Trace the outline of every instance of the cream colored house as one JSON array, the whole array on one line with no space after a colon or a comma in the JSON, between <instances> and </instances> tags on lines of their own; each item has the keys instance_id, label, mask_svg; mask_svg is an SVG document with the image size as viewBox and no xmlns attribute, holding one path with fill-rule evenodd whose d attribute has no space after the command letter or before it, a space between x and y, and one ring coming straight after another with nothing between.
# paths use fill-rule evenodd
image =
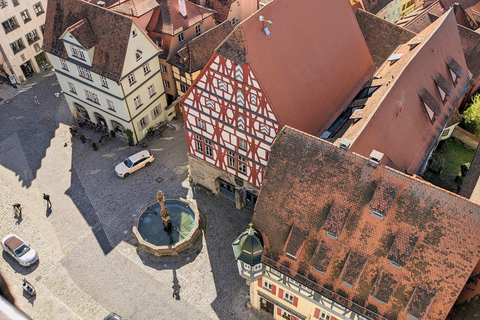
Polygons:
<instances>
[{"instance_id":1,"label":"cream colored house","mask_svg":"<svg viewBox=\"0 0 480 320\"><path fill-rule=\"evenodd\" d=\"M0 0L0 20L2 24L2 29L0 32L0 72L9 77L14 77L17 83L25 82L28 77L43 70L50 65L47 55L41 49L44 30L45 15L47 0Z\"/></svg>"},{"instance_id":2,"label":"cream colored house","mask_svg":"<svg viewBox=\"0 0 480 320\"><path fill-rule=\"evenodd\" d=\"M44 49L48 52L67 102L75 118L86 119L115 131L118 135L126 137L126 129L132 130L134 142L144 139L148 128L162 121L170 119L166 109L167 104L161 76L158 56L161 51L137 23L134 19L111 11L100 6L77 0L52 0L51 10L47 10L47 21L45 31ZM62 23L54 23L54 18L59 12L63 13ZM170 118L175 115L170 112Z\"/></svg>"}]
</instances>

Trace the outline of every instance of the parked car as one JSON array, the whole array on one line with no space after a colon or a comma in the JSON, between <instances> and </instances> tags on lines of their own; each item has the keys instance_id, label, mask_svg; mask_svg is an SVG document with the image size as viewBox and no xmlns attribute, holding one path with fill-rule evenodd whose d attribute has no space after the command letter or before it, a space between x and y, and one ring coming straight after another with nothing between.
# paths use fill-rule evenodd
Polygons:
<instances>
[{"instance_id":1,"label":"parked car","mask_svg":"<svg viewBox=\"0 0 480 320\"><path fill-rule=\"evenodd\" d=\"M37 252L33 249L23 240L18 236L14 234L7 234L2 240L2 246L5 251L9 254L16 260L17 260L19 264L25 267L31 266L33 264L38 260L38 256Z\"/></svg>"},{"instance_id":2,"label":"parked car","mask_svg":"<svg viewBox=\"0 0 480 320\"><path fill-rule=\"evenodd\" d=\"M126 177L137 170L146 166L149 166L154 159L153 155L147 150L143 150L127 158L122 162L115 167L116 175L122 178Z\"/></svg>"}]
</instances>

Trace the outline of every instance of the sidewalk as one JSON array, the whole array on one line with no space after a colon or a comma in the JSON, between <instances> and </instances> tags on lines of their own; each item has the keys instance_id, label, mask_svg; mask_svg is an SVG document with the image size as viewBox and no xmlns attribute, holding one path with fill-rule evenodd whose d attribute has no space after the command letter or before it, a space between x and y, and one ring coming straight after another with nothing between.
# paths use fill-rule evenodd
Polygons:
<instances>
[{"instance_id":1,"label":"sidewalk","mask_svg":"<svg viewBox=\"0 0 480 320\"><path fill-rule=\"evenodd\" d=\"M43 80L45 76L49 76L51 72L53 74L52 68L48 68L41 72L36 74L30 78L22 84L17 84L17 88L13 88L9 82L0 82L0 106L5 103L10 103L12 99L16 97L18 94L23 93L27 91L33 87L39 82Z\"/></svg>"}]
</instances>

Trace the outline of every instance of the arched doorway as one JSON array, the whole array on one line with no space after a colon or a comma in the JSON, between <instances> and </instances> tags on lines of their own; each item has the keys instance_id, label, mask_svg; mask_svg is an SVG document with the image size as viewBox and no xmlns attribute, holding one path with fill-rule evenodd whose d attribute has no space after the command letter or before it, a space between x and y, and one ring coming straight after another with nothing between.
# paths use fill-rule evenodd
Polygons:
<instances>
[{"instance_id":1,"label":"arched doorway","mask_svg":"<svg viewBox=\"0 0 480 320\"><path fill-rule=\"evenodd\" d=\"M125 130L126 130L121 124L117 122L112 120L111 122L114 132L118 135L124 137L126 137Z\"/></svg>"},{"instance_id":2,"label":"arched doorway","mask_svg":"<svg viewBox=\"0 0 480 320\"><path fill-rule=\"evenodd\" d=\"M76 103L74 103L74 106L77 111L78 115L83 119L91 120L90 119L89 115L86 109L80 105Z\"/></svg>"},{"instance_id":3,"label":"arched doorway","mask_svg":"<svg viewBox=\"0 0 480 320\"><path fill-rule=\"evenodd\" d=\"M108 128L107 123L104 117L101 115L97 113L94 113L94 115L96 119L97 124L99 124L100 125Z\"/></svg>"}]
</instances>

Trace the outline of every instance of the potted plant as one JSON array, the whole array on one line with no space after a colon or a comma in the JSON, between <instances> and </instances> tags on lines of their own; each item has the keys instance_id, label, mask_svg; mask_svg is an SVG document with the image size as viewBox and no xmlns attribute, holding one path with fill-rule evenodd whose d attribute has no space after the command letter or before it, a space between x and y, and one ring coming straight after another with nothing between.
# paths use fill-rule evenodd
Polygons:
<instances>
[{"instance_id":1,"label":"potted plant","mask_svg":"<svg viewBox=\"0 0 480 320\"><path fill-rule=\"evenodd\" d=\"M127 134L128 139L128 143L130 146L134 146L133 132L129 129L128 128L125 132L126 136Z\"/></svg>"},{"instance_id":2,"label":"potted plant","mask_svg":"<svg viewBox=\"0 0 480 320\"><path fill-rule=\"evenodd\" d=\"M94 151L97 151L98 149L98 147L96 143L94 142L92 142L91 145Z\"/></svg>"},{"instance_id":3,"label":"potted plant","mask_svg":"<svg viewBox=\"0 0 480 320\"><path fill-rule=\"evenodd\" d=\"M80 135L79 137L83 144L84 143L86 142L86 139L84 135Z\"/></svg>"},{"instance_id":4,"label":"potted plant","mask_svg":"<svg viewBox=\"0 0 480 320\"><path fill-rule=\"evenodd\" d=\"M112 138L116 136L114 135L116 135L114 130L110 130L110 134Z\"/></svg>"}]
</instances>

